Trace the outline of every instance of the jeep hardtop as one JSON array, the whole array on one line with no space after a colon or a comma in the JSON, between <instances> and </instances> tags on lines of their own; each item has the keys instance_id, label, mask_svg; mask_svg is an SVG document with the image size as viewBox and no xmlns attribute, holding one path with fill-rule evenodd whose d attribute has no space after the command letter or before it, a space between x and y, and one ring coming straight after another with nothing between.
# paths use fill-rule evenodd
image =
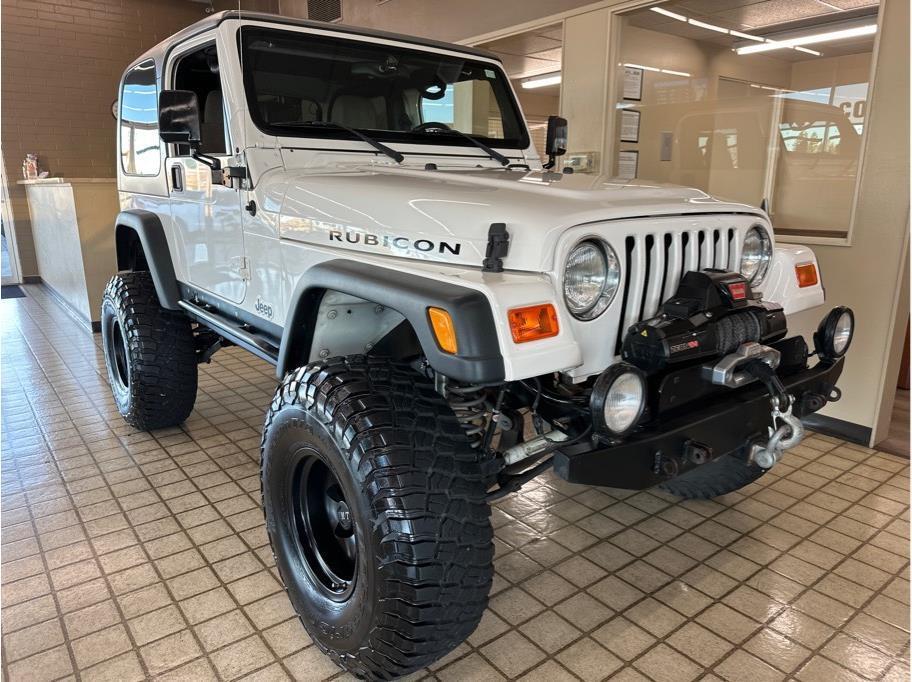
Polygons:
<instances>
[{"instance_id":1,"label":"jeep hardtop","mask_svg":"<svg viewBox=\"0 0 912 682\"><path fill-rule=\"evenodd\" d=\"M546 159L539 158L500 61L473 48L355 28L231 11L212 15L162 42L125 69L118 104L118 185L122 210L114 222L119 272L108 284L102 306L102 341L114 399L125 420L141 430L177 426L191 414L197 392L197 365L227 345L241 346L274 365L279 383L262 431L261 479L268 534L290 599L314 641L337 663L359 677L389 678L412 673L452 650L474 630L483 614L494 572L489 504L549 469L569 482L634 489L660 486L679 497L713 497L741 488L764 474L804 435L800 418L840 397L836 384L852 337L854 315L840 306L825 315L812 341L788 334L786 315L824 304L815 254L803 246L777 245L765 210L713 198L703 192L558 170L568 133L565 119L549 119Z\"/></svg>"}]
</instances>

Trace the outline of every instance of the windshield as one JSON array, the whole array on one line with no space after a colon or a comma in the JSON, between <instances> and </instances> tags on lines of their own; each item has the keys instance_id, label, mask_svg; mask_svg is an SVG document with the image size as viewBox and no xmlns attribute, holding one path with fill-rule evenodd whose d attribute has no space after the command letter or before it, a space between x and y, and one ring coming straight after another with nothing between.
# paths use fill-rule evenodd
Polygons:
<instances>
[{"instance_id":1,"label":"windshield","mask_svg":"<svg viewBox=\"0 0 912 682\"><path fill-rule=\"evenodd\" d=\"M503 70L491 63L463 57L300 32L244 27L240 35L248 103L254 123L263 131L275 135L350 139L350 134L337 128L306 125L311 122L328 122L367 132L374 138L382 141L470 146L471 142L453 135L443 138L431 125L422 131L421 124L440 123L469 135L492 147L523 149L530 143Z\"/></svg>"}]
</instances>

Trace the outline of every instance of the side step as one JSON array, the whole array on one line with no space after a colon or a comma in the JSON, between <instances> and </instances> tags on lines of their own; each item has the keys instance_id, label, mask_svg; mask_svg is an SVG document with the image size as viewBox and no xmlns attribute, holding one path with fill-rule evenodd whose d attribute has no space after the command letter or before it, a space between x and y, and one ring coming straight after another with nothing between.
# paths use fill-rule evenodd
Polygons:
<instances>
[{"instance_id":1,"label":"side step","mask_svg":"<svg viewBox=\"0 0 912 682\"><path fill-rule=\"evenodd\" d=\"M263 336L215 312L184 300L180 300L179 305L194 319L236 345L242 347L275 366L278 362L279 349L269 340Z\"/></svg>"}]
</instances>

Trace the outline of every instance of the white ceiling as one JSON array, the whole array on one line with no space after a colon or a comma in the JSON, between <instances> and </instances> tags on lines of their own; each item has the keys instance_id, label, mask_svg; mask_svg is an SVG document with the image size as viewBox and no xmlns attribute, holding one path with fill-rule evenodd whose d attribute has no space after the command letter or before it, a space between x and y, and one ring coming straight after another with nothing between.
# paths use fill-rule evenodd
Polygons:
<instances>
[{"instance_id":1,"label":"white ceiling","mask_svg":"<svg viewBox=\"0 0 912 682\"><path fill-rule=\"evenodd\" d=\"M485 43L478 46L496 53L503 61L506 72L510 78L522 78L557 71L561 68L562 24L556 24Z\"/></svg>"}]
</instances>

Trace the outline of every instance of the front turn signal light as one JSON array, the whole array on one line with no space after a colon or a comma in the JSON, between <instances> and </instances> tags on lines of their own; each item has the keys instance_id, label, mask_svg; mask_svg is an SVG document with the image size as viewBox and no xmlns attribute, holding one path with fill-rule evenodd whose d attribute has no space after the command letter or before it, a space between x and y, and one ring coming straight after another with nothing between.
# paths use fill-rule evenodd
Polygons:
<instances>
[{"instance_id":1,"label":"front turn signal light","mask_svg":"<svg viewBox=\"0 0 912 682\"><path fill-rule=\"evenodd\" d=\"M799 264L795 266L795 271L799 287L802 288L813 286L819 283L819 279L817 269L815 263L809 263Z\"/></svg>"},{"instance_id":2,"label":"front turn signal light","mask_svg":"<svg viewBox=\"0 0 912 682\"><path fill-rule=\"evenodd\" d=\"M440 348L445 352L451 354L456 354L458 349L455 327L451 316L448 311L440 308L432 307L428 307L428 314L436 340Z\"/></svg>"},{"instance_id":3,"label":"front turn signal light","mask_svg":"<svg viewBox=\"0 0 912 682\"><path fill-rule=\"evenodd\" d=\"M557 335L559 331L557 312L551 303L512 309L508 311L508 320L514 342L521 343L552 337Z\"/></svg>"}]
</instances>

